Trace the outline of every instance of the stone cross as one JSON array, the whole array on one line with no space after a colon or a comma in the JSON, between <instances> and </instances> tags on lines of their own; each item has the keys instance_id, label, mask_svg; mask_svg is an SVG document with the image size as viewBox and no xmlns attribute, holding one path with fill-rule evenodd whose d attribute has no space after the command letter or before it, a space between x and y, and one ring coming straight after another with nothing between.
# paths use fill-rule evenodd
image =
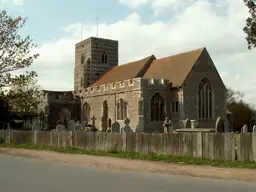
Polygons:
<instances>
[{"instance_id":1,"label":"stone cross","mask_svg":"<svg viewBox=\"0 0 256 192\"><path fill-rule=\"evenodd\" d=\"M94 116L90 119L92 119L92 128L91 126L90 131L97 131L95 124L96 117Z\"/></svg>"},{"instance_id":2,"label":"stone cross","mask_svg":"<svg viewBox=\"0 0 256 192\"><path fill-rule=\"evenodd\" d=\"M256 125L254 125L253 128L253 133L256 133Z\"/></svg>"}]
</instances>

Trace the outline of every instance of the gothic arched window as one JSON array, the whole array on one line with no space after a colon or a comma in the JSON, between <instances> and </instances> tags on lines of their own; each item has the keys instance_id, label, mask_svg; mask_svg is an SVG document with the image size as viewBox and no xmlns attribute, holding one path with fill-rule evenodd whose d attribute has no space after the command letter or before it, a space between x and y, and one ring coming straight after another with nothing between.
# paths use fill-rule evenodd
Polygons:
<instances>
[{"instance_id":1,"label":"gothic arched window","mask_svg":"<svg viewBox=\"0 0 256 192\"><path fill-rule=\"evenodd\" d=\"M208 79L206 78L205 78L200 82L198 92L198 117L201 118L212 118L212 92L210 83Z\"/></svg>"},{"instance_id":2,"label":"gothic arched window","mask_svg":"<svg viewBox=\"0 0 256 192\"><path fill-rule=\"evenodd\" d=\"M158 93L156 93L156 95L155 93L151 99L150 106L151 117L151 121L164 121L165 117L165 102L163 97Z\"/></svg>"},{"instance_id":3,"label":"gothic arched window","mask_svg":"<svg viewBox=\"0 0 256 192\"><path fill-rule=\"evenodd\" d=\"M85 58L84 54L82 54L81 57L81 65L84 64Z\"/></svg>"},{"instance_id":4,"label":"gothic arched window","mask_svg":"<svg viewBox=\"0 0 256 192\"><path fill-rule=\"evenodd\" d=\"M102 53L102 63L108 63L108 56L106 52Z\"/></svg>"},{"instance_id":5,"label":"gothic arched window","mask_svg":"<svg viewBox=\"0 0 256 192\"><path fill-rule=\"evenodd\" d=\"M117 120L124 120L127 116L127 101L126 103L123 99L119 99L121 100L118 100L117 105Z\"/></svg>"}]
</instances>

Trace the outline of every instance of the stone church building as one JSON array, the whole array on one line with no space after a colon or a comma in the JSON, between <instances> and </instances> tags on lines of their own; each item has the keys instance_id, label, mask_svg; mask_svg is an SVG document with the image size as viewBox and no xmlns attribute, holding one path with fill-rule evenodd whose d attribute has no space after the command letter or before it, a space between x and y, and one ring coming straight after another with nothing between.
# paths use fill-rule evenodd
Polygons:
<instances>
[{"instance_id":1,"label":"stone church building","mask_svg":"<svg viewBox=\"0 0 256 192\"><path fill-rule=\"evenodd\" d=\"M199 128L214 128L216 120L220 116L226 122L225 86L206 48L202 48L158 59L153 55L125 64L119 65L118 41L92 37L75 44L74 91L66 92L45 91L44 101L41 106L40 117L48 128L56 128L56 121L67 121L71 119L88 122L90 125L94 122L97 129L104 131L114 123L118 122L121 128L128 124L132 131L142 131L144 132L163 131L163 123L166 117L172 120L174 129L179 129L184 119L197 120Z\"/></svg>"}]
</instances>

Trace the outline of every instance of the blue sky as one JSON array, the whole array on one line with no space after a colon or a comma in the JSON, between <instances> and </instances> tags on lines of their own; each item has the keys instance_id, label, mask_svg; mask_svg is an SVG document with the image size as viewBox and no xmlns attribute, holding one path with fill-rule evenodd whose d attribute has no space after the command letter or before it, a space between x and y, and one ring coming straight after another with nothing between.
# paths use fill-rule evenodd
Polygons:
<instances>
[{"instance_id":1,"label":"blue sky","mask_svg":"<svg viewBox=\"0 0 256 192\"><path fill-rule=\"evenodd\" d=\"M251 83L255 81L254 73L251 72L256 70L256 49L249 51L245 40L245 35L242 30L248 11L244 5L243 0L75 0L71 1L63 0L1 0L1 7L7 10L10 14L23 16L28 18L27 24L21 32L25 35L31 35L38 47L37 51L40 55L31 68L39 73L39 82L44 89L63 90L73 90L74 53L74 45L81 39L81 26L83 26L83 37L86 38L96 35L96 21L97 13L99 16L99 36L105 38L111 38L119 41L119 56L120 64L147 56L153 54L158 58L181 52L203 47L207 48L225 84L239 90L244 91L246 100L256 104L256 86Z\"/></svg>"},{"instance_id":2,"label":"blue sky","mask_svg":"<svg viewBox=\"0 0 256 192\"><path fill-rule=\"evenodd\" d=\"M55 0L25 0L23 6L14 6L14 3L5 4L4 6L8 11L14 15L19 15L24 17L28 17L28 20L26 26L23 30L23 34L30 34L38 45L41 45L47 41L51 41L51 40L68 34L63 29L70 24L80 22L91 25L95 24L97 21L97 15L99 15L99 23L114 23L120 20L120 18L125 18L133 10L131 8L119 3L115 0L75 0L71 1ZM144 6L138 9L142 17L143 22L151 22L157 19L152 16L150 8L148 6ZM161 16L161 19L164 19L164 16Z\"/></svg>"}]
</instances>

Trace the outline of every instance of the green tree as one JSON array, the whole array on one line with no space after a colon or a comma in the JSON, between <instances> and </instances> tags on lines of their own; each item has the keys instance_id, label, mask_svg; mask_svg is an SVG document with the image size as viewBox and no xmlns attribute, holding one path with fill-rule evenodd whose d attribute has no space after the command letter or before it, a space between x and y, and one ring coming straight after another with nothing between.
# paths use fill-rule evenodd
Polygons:
<instances>
[{"instance_id":1,"label":"green tree","mask_svg":"<svg viewBox=\"0 0 256 192\"><path fill-rule=\"evenodd\" d=\"M10 85L10 89L6 95L9 106L11 112L15 112L20 114L23 115L28 115L32 113L36 113L39 105L41 101L43 93L42 88L37 83L37 78L36 80L37 74L34 72L27 72L26 74L22 74L11 79Z\"/></svg>"},{"instance_id":2,"label":"green tree","mask_svg":"<svg viewBox=\"0 0 256 192\"><path fill-rule=\"evenodd\" d=\"M232 88L228 87L227 89L226 96L226 101L227 109L232 113L233 121L233 127L235 131L240 131L243 125L247 124L249 127L250 129L252 117L255 116L255 110L253 106L247 103L243 100L244 95L245 94L241 92Z\"/></svg>"},{"instance_id":3,"label":"green tree","mask_svg":"<svg viewBox=\"0 0 256 192\"><path fill-rule=\"evenodd\" d=\"M31 52L37 45L33 44L31 39L28 35L23 39L19 34L19 32L26 22L26 18L19 17L15 17L8 15L6 11L2 10L0 13L0 89L2 89L9 86L9 85L12 80L12 75L11 77L12 72L21 69L29 67L33 62L39 55L37 54L32 54ZM23 78L31 78L31 75L27 74Z\"/></svg>"},{"instance_id":4,"label":"green tree","mask_svg":"<svg viewBox=\"0 0 256 192\"><path fill-rule=\"evenodd\" d=\"M248 44L248 49L255 48L256 46L256 0L244 0L245 4L248 8L250 16L248 17L246 21L246 25L243 29L244 31L247 35L246 39Z\"/></svg>"}]
</instances>

